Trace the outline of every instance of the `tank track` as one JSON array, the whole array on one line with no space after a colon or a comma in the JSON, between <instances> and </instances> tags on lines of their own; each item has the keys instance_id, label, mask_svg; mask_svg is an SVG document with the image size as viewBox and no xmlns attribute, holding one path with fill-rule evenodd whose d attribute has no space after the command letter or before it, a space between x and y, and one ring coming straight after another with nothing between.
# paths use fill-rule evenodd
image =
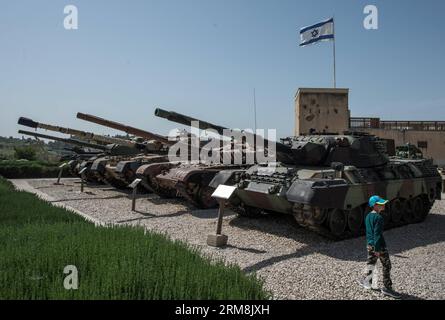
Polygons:
<instances>
[{"instance_id":1,"label":"tank track","mask_svg":"<svg viewBox=\"0 0 445 320\"><path fill-rule=\"evenodd\" d=\"M191 189L186 183L182 182L178 182L176 185L176 189L178 190L178 194L198 208L201 209L206 209L215 208L218 206L218 202L214 199L211 196L214 190L213 188L199 184L195 184L195 188Z\"/></svg>"},{"instance_id":2,"label":"tank track","mask_svg":"<svg viewBox=\"0 0 445 320\"><path fill-rule=\"evenodd\" d=\"M342 240L359 237L365 235L365 228L364 223L366 215L371 211L366 202L365 203L360 206L351 210L329 209L325 209L307 206L299 204L294 205L292 214L299 225L325 237L334 240ZM395 228L414 223L419 223L425 220L435 201L430 201L426 193L409 200L403 199L394 199L388 203L388 209L383 212L383 216L385 220L385 230ZM232 207L230 209L242 217L253 218L259 218L265 215L265 211L260 209L241 205ZM402 214L399 219L396 213L391 214L391 209L396 201L401 201L401 205ZM335 219L335 216L343 217L343 219ZM336 223L333 220L342 220ZM414 205L416 201L421 202ZM418 210L417 214L413 211Z\"/></svg>"},{"instance_id":3,"label":"tank track","mask_svg":"<svg viewBox=\"0 0 445 320\"><path fill-rule=\"evenodd\" d=\"M325 237L335 240L341 240L358 237L365 234L364 220L370 209L366 203L352 210L328 209L324 209L294 205L293 212L294 218L298 224ZM403 226L424 221L432 208L434 201L430 201L426 193L410 199L400 199L396 198L389 202L386 210L382 214L385 220L384 226L385 230ZM351 213L355 210L355 216L358 210L362 211L361 222L357 225L357 219L350 219ZM393 205L396 201L401 201L401 217L400 212L393 210L395 213L391 213ZM319 210L325 210L325 215L324 219L320 219L314 213Z\"/></svg>"}]
</instances>

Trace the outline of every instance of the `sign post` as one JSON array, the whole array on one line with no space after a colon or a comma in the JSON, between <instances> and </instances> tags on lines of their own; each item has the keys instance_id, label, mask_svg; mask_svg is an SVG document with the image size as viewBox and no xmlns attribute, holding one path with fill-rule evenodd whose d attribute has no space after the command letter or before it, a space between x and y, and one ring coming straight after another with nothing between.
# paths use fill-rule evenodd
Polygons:
<instances>
[{"instance_id":1,"label":"sign post","mask_svg":"<svg viewBox=\"0 0 445 320\"><path fill-rule=\"evenodd\" d=\"M236 189L236 187L232 186L223 185L219 185L215 191L211 196L217 200L219 204L218 217L217 223L216 234L209 234L207 237L207 245L217 247L221 247L226 245L228 240L228 236L222 234L222 225L224 213L225 206L225 202L232 196Z\"/></svg>"},{"instance_id":2,"label":"sign post","mask_svg":"<svg viewBox=\"0 0 445 320\"><path fill-rule=\"evenodd\" d=\"M59 168L60 168L57 181L57 182L53 184L55 185L61 185L60 180L63 172L64 166L65 168L68 164L66 163L64 163L60 165Z\"/></svg>"},{"instance_id":3,"label":"sign post","mask_svg":"<svg viewBox=\"0 0 445 320\"><path fill-rule=\"evenodd\" d=\"M84 191L84 183L83 174L88 168L86 168L86 167L82 169L79 173L81 180L81 193L85 192Z\"/></svg>"},{"instance_id":4,"label":"sign post","mask_svg":"<svg viewBox=\"0 0 445 320\"><path fill-rule=\"evenodd\" d=\"M135 212L136 205L137 187L142 180L143 179L136 179L128 186L133 189L132 196L132 207L131 211Z\"/></svg>"}]
</instances>

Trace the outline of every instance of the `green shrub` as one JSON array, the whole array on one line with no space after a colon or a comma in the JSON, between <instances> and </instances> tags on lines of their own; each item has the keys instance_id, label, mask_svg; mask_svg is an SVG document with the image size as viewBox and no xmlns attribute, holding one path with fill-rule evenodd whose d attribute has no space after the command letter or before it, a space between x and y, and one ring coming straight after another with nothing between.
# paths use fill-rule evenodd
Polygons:
<instances>
[{"instance_id":1,"label":"green shrub","mask_svg":"<svg viewBox=\"0 0 445 320\"><path fill-rule=\"evenodd\" d=\"M16 146L15 148L14 146L15 158L18 159L23 159L31 161L36 159L36 152L34 148L30 146Z\"/></svg>"},{"instance_id":2,"label":"green shrub","mask_svg":"<svg viewBox=\"0 0 445 320\"><path fill-rule=\"evenodd\" d=\"M0 160L0 175L4 177L9 179L30 178L55 178L58 176L60 169L58 163L51 163L39 161L17 160ZM70 176L69 172L67 167L63 167L63 177L67 177Z\"/></svg>"},{"instance_id":3,"label":"green shrub","mask_svg":"<svg viewBox=\"0 0 445 320\"><path fill-rule=\"evenodd\" d=\"M206 299L266 299L270 296L262 289L262 283L253 275L246 275L236 266L227 266L221 262L215 262L201 256L199 252L180 242L173 242L163 235L146 232L142 229L125 226L111 227L96 227L79 216L45 202L28 193L13 191L9 182L0 179L0 299ZM63 270L66 265L75 265L79 273L79 286L77 290L66 290L63 286L64 277Z\"/></svg>"}]
</instances>

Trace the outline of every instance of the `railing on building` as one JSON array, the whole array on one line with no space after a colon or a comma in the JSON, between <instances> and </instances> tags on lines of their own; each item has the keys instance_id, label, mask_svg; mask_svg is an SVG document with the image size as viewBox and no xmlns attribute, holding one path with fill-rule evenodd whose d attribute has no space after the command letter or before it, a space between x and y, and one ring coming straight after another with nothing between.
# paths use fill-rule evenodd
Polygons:
<instances>
[{"instance_id":1,"label":"railing on building","mask_svg":"<svg viewBox=\"0 0 445 320\"><path fill-rule=\"evenodd\" d=\"M376 129L395 130L430 131L445 131L445 121L383 121L378 118L350 117L350 129Z\"/></svg>"}]
</instances>

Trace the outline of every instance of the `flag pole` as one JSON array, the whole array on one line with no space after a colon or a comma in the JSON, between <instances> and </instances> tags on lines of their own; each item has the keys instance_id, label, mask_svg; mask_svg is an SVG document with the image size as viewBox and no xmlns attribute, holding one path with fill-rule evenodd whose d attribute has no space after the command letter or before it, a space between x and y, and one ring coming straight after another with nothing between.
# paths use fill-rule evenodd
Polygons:
<instances>
[{"instance_id":1,"label":"flag pole","mask_svg":"<svg viewBox=\"0 0 445 320\"><path fill-rule=\"evenodd\" d=\"M333 36L334 34L333 41L333 69L334 75L333 73L334 88L336 88L336 56L335 39L336 38L335 31L335 22L333 17Z\"/></svg>"}]
</instances>

